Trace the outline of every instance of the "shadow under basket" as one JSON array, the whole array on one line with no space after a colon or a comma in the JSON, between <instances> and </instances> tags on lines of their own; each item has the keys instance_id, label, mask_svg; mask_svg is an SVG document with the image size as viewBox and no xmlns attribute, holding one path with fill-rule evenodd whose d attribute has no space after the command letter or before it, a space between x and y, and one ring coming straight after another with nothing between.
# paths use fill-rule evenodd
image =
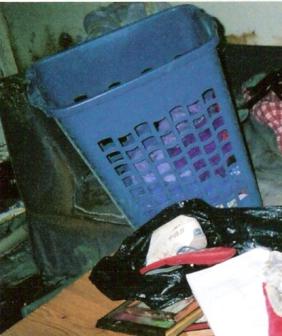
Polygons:
<instances>
[{"instance_id":1,"label":"shadow under basket","mask_svg":"<svg viewBox=\"0 0 282 336\"><path fill-rule=\"evenodd\" d=\"M169 9L58 54L35 63L28 71L30 102L55 119L116 203L126 216L133 227L140 227L163 209L176 202L193 198L199 198L217 207L253 207L261 205L261 200L249 162L218 57L216 48L218 43L217 28L214 20L194 5L181 5Z\"/></svg>"}]
</instances>

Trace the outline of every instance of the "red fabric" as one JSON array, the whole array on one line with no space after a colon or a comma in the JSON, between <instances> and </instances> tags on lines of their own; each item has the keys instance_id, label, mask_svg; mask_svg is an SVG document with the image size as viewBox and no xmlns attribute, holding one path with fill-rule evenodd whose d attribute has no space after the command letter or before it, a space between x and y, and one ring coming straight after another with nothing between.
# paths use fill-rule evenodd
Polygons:
<instances>
[{"instance_id":1,"label":"red fabric","mask_svg":"<svg viewBox=\"0 0 282 336\"><path fill-rule=\"evenodd\" d=\"M252 115L259 122L266 125L271 128L272 128L276 136L276 139L279 150L282 155L282 102L279 98L274 92L270 91L267 95L253 106L250 111ZM248 89L244 93L245 99L248 100L250 99L250 95Z\"/></svg>"},{"instance_id":2,"label":"red fabric","mask_svg":"<svg viewBox=\"0 0 282 336\"><path fill-rule=\"evenodd\" d=\"M275 313L273 309L267 294L266 285L267 284L263 283L263 291L265 298L266 306L268 315L269 325L268 330L269 336L281 336L282 334L282 317L281 317Z\"/></svg>"}]
</instances>

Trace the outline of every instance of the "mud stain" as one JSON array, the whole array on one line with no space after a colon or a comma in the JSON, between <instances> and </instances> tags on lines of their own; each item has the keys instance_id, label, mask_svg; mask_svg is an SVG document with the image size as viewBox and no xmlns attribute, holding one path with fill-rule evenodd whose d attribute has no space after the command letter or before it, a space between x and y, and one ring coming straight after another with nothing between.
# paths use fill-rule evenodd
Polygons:
<instances>
[{"instance_id":1,"label":"mud stain","mask_svg":"<svg viewBox=\"0 0 282 336\"><path fill-rule=\"evenodd\" d=\"M226 39L228 43L232 44L255 45L257 44L257 36L255 31L250 31L252 32L246 32L240 35L233 34L227 35L226 34Z\"/></svg>"},{"instance_id":2,"label":"mud stain","mask_svg":"<svg viewBox=\"0 0 282 336\"><path fill-rule=\"evenodd\" d=\"M274 45L277 45L282 46L282 36L273 35L272 38L273 42L274 40Z\"/></svg>"}]
</instances>

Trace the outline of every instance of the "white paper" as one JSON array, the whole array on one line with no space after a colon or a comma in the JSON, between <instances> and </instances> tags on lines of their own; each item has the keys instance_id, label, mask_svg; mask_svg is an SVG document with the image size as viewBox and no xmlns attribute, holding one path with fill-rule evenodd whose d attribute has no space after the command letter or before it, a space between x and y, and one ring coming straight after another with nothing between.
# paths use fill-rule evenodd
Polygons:
<instances>
[{"instance_id":1,"label":"white paper","mask_svg":"<svg viewBox=\"0 0 282 336\"><path fill-rule=\"evenodd\" d=\"M187 275L187 279L194 295L198 301L213 331L216 336L268 336L268 319L262 287L263 279L263 272L265 264L269 257L270 251L263 248L256 248L230 260L204 270L192 273Z\"/></svg>"},{"instance_id":2,"label":"white paper","mask_svg":"<svg viewBox=\"0 0 282 336\"><path fill-rule=\"evenodd\" d=\"M146 263L147 265L159 260L185 252L191 250L195 250L205 248L207 245L207 240L205 235L199 223L195 218L188 216L180 215L175 218L167 223L161 226L153 232L151 237L150 244L146 258Z\"/></svg>"}]
</instances>

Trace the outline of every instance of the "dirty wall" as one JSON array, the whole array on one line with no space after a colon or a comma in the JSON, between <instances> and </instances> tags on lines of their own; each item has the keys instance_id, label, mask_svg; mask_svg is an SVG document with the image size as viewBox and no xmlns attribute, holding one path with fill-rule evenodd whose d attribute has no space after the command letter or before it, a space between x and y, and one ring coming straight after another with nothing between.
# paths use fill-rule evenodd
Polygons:
<instances>
[{"instance_id":1,"label":"dirty wall","mask_svg":"<svg viewBox=\"0 0 282 336\"><path fill-rule=\"evenodd\" d=\"M2 59L0 63L0 78L24 70L35 61L45 56L53 54L85 39L87 35L83 27L83 19L87 13L102 6L107 6L110 2L91 3L12 3L0 3L0 46ZM193 3L219 19L224 27L226 37L228 42L238 44L265 45L282 45L282 23L281 18L282 2L199 2ZM4 137L0 121L0 147L3 151ZM185 2L169 2L175 5Z\"/></svg>"},{"instance_id":2,"label":"dirty wall","mask_svg":"<svg viewBox=\"0 0 282 336\"><path fill-rule=\"evenodd\" d=\"M56 52L64 48L65 44L70 44L79 42L84 39L86 35L82 24L84 16L92 10L102 6L107 6L108 2L94 3L90 2L86 3L54 3L1 3L0 7L6 20L9 31L10 39L16 62L20 70L24 69L33 62L42 57ZM230 42L241 44L282 45L282 22L281 20L282 2L241 2L196 2L195 4L205 10L210 14L216 16L225 28L225 32ZM170 4L179 4L179 2L173 2ZM270 16L272 20L267 20Z\"/></svg>"}]
</instances>

